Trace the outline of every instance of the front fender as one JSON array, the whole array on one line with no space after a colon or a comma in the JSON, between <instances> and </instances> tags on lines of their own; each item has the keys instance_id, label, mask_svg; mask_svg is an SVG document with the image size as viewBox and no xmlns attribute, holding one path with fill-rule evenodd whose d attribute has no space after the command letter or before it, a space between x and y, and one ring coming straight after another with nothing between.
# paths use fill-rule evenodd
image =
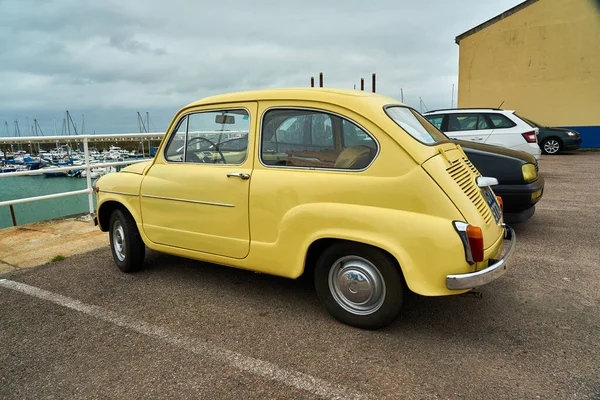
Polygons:
<instances>
[{"instance_id":1,"label":"front fender","mask_svg":"<svg viewBox=\"0 0 600 400\"><path fill-rule=\"evenodd\" d=\"M116 204L122 205L133 217L140 230L142 221L140 207L140 185L143 177L140 175L128 173L111 173L100 178L95 184L98 189L97 196L97 210L96 212L99 226L102 231L107 231L110 215Z\"/></svg>"}]
</instances>

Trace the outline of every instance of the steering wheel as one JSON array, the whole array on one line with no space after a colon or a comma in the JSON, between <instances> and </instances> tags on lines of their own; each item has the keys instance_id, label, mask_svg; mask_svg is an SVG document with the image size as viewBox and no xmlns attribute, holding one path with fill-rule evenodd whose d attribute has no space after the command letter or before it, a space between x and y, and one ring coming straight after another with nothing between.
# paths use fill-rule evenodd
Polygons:
<instances>
[{"instance_id":1,"label":"steering wheel","mask_svg":"<svg viewBox=\"0 0 600 400\"><path fill-rule=\"evenodd\" d=\"M203 137L198 136L193 138L188 141L187 146L190 147L190 145L196 141L205 141L209 143L219 154L220 160L223 164L227 163L225 158L222 152L215 143L208 139ZM192 162L196 162L203 163L205 162L205 158L202 159L192 152L189 149L186 153L186 159L190 158Z\"/></svg>"}]
</instances>

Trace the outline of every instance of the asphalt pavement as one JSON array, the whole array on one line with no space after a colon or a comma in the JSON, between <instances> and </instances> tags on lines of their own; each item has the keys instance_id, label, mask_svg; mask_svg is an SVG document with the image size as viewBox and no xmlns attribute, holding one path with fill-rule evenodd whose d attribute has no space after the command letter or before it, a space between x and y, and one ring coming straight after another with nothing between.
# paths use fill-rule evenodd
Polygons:
<instances>
[{"instance_id":1,"label":"asphalt pavement","mask_svg":"<svg viewBox=\"0 0 600 400\"><path fill-rule=\"evenodd\" d=\"M424 399L485 398L600 399L600 153L575 153L556 156L543 156L539 166L546 183L545 193L532 220L516 226L517 248L512 268L500 279L480 289L483 298L455 297L426 298L413 295L399 318L392 326L376 331L364 331L338 323L321 307L309 279L289 280L148 252L146 269L136 274L123 274L115 267L108 247L35 268L1 274L0 279L0 399L42 398L180 399L346 399L355 398Z\"/></svg>"}]
</instances>

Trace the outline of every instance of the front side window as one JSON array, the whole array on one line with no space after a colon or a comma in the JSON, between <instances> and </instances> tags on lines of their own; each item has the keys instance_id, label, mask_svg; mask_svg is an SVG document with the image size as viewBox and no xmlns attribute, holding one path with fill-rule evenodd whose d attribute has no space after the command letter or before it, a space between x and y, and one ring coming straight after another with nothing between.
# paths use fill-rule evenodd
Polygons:
<instances>
[{"instance_id":1,"label":"front side window","mask_svg":"<svg viewBox=\"0 0 600 400\"><path fill-rule=\"evenodd\" d=\"M247 155L249 127L250 123L248 111L241 109L234 110L221 110L196 113L185 116L180 122L176 131L172 136L166 148L165 158L169 161L192 163L227 164L239 164L243 163Z\"/></svg>"},{"instance_id":2,"label":"front side window","mask_svg":"<svg viewBox=\"0 0 600 400\"><path fill-rule=\"evenodd\" d=\"M437 128L440 130L442 129L442 124L444 116L445 115L434 115L432 116L425 116L426 119Z\"/></svg>"},{"instance_id":3,"label":"front side window","mask_svg":"<svg viewBox=\"0 0 600 400\"><path fill-rule=\"evenodd\" d=\"M425 144L434 144L448 139L443 133L415 111L405 106L389 106L384 109L385 111L390 118L399 126L415 139Z\"/></svg>"},{"instance_id":4,"label":"front side window","mask_svg":"<svg viewBox=\"0 0 600 400\"><path fill-rule=\"evenodd\" d=\"M261 136L261 161L266 165L273 165L310 168L345 169L361 170L367 167L373 160L377 153L377 143L369 134L352 122L336 115L316 110L274 109L266 112L263 120Z\"/></svg>"}]
</instances>

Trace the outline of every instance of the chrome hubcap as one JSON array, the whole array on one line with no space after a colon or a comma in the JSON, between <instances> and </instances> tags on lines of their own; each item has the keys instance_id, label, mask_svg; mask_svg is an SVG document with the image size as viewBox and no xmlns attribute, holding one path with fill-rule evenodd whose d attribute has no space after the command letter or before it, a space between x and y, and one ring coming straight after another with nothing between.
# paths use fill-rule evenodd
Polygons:
<instances>
[{"instance_id":1,"label":"chrome hubcap","mask_svg":"<svg viewBox=\"0 0 600 400\"><path fill-rule=\"evenodd\" d=\"M117 257L120 261L125 261L125 246L126 246L124 230L122 226L120 221L115 221L113 228L113 248L115 253Z\"/></svg>"},{"instance_id":2,"label":"chrome hubcap","mask_svg":"<svg viewBox=\"0 0 600 400\"><path fill-rule=\"evenodd\" d=\"M384 280L378 269L369 261L361 257L355 256L347 256L339 259L333 264L329 272L328 282L330 291L338 304L347 311L356 315L368 315L377 311L382 305L385 299L386 293L386 289Z\"/></svg>"},{"instance_id":3,"label":"chrome hubcap","mask_svg":"<svg viewBox=\"0 0 600 400\"><path fill-rule=\"evenodd\" d=\"M559 143L555 140L549 140L545 142L544 146L544 150L548 153L552 154L557 153L560 147Z\"/></svg>"}]
</instances>

